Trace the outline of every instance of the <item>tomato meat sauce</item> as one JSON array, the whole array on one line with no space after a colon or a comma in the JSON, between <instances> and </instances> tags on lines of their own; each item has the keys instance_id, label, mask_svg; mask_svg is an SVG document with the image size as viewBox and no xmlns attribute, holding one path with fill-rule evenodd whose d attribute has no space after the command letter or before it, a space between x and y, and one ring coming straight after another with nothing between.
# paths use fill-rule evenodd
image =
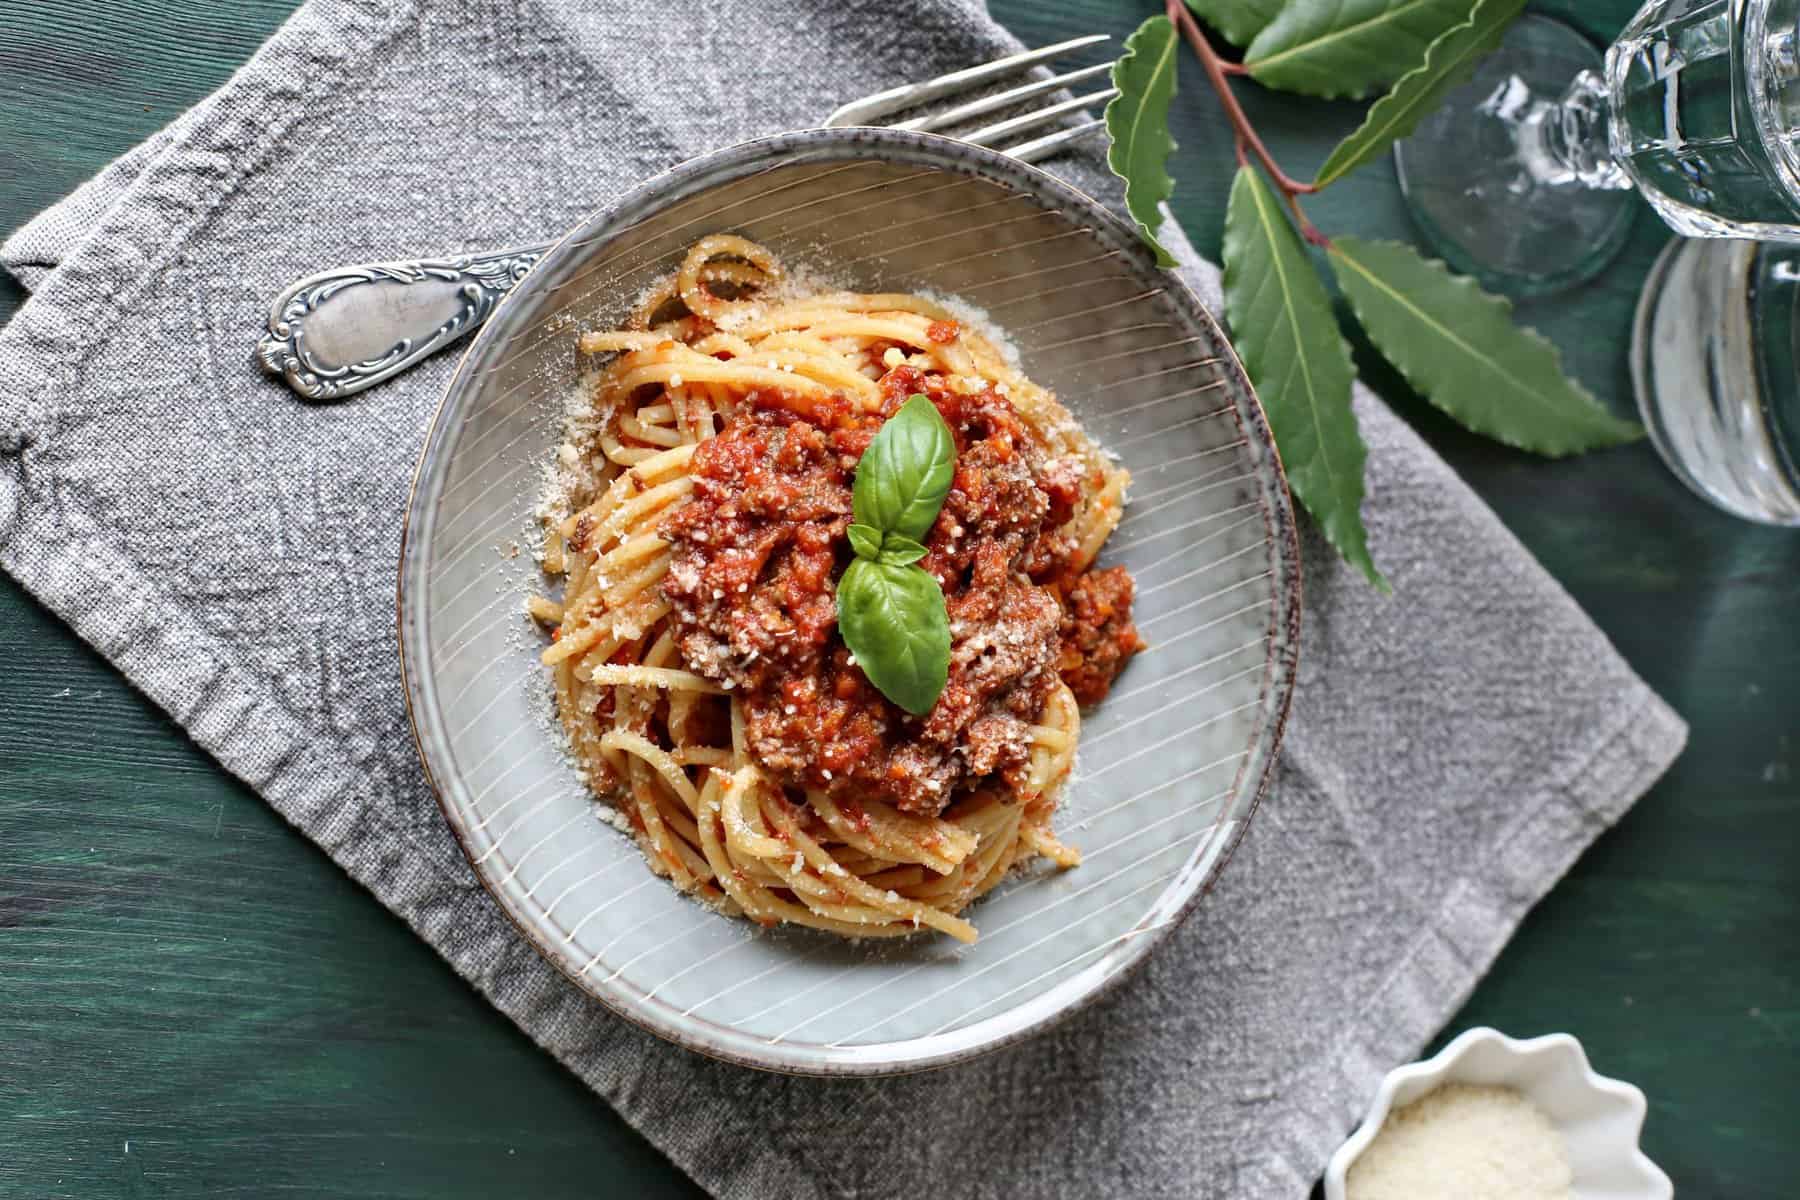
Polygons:
<instances>
[{"instance_id":1,"label":"tomato meat sauce","mask_svg":"<svg viewBox=\"0 0 1800 1200\"><path fill-rule=\"evenodd\" d=\"M996 779L1014 796L1023 790L1032 733L1059 675L1084 705L1103 699L1118 671L1142 645L1130 616L1132 581L1122 568L1080 574L1071 567L1076 548L1064 530L1085 483L1080 460L1052 458L1006 397L987 387L967 394L904 363L882 377L880 412L861 412L840 396L821 402L770 391L757 393L692 457L693 494L660 528L674 554L662 587L676 619L678 648L688 667L741 698L749 750L787 787L880 798L911 814L937 815L959 794ZM912 394L926 394L954 435L958 457L951 489L924 544L928 552L919 565L935 576L944 594L952 634L948 683L931 711L917 718L887 700L862 673L836 630L835 582L853 556L847 538L856 465L883 422Z\"/></svg>"}]
</instances>

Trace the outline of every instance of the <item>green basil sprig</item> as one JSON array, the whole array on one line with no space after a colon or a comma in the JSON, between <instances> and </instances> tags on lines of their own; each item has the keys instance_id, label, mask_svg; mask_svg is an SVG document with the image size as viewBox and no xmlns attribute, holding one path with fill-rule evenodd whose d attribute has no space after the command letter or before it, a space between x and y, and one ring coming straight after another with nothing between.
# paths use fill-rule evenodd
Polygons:
<instances>
[{"instance_id":1,"label":"green basil sprig","mask_svg":"<svg viewBox=\"0 0 1800 1200\"><path fill-rule=\"evenodd\" d=\"M935 578L917 565L899 565L859 557L848 567L838 585L839 626L861 669L883 694L915 717L929 713L947 683L950 635L944 597Z\"/></svg>"},{"instance_id":2,"label":"green basil sprig","mask_svg":"<svg viewBox=\"0 0 1800 1200\"><path fill-rule=\"evenodd\" d=\"M853 488L853 523L847 533L856 557L838 582L837 602L840 633L866 676L886 697L913 715L928 714L947 683L950 635L944 596L935 578L915 564L928 553L922 541L937 518L954 476L955 446L952 434L933 404L923 395L912 395L879 430L858 465Z\"/></svg>"},{"instance_id":3,"label":"green basil sprig","mask_svg":"<svg viewBox=\"0 0 1800 1200\"><path fill-rule=\"evenodd\" d=\"M951 432L931 402L923 395L912 395L880 429L857 466L853 495L854 520L882 534L898 534L917 542L927 536L950 489L955 463L955 446Z\"/></svg>"}]
</instances>

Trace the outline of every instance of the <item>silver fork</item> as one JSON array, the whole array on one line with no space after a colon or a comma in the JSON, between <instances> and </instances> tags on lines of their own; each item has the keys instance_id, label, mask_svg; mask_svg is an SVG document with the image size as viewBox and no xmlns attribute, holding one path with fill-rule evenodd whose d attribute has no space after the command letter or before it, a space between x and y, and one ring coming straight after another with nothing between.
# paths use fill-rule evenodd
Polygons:
<instances>
[{"instance_id":1,"label":"silver fork","mask_svg":"<svg viewBox=\"0 0 1800 1200\"><path fill-rule=\"evenodd\" d=\"M490 252L339 267L300 280L283 291L271 304L267 334L258 341L257 358L263 368L309 400L337 400L388 380L474 331L551 246L547 243ZM883 125L913 131L952 130L1010 107L1033 105L1061 90L1104 74L1111 64L1101 64L1035 80L896 122L884 118L968 95L1032 68L1107 40L1106 34L1073 39L867 96L839 107L824 120L824 127ZM1051 104L956 134L961 140L998 149L1024 162L1036 162L1105 127L1092 110L1117 94L1109 88ZM1020 136L1061 123L1079 113L1090 119L1021 141Z\"/></svg>"}]
</instances>

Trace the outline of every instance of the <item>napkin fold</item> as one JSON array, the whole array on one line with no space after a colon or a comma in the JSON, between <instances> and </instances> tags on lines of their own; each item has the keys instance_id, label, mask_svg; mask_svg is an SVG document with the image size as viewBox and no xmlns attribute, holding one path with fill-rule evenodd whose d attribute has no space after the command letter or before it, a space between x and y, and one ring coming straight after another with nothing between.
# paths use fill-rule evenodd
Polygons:
<instances>
[{"instance_id":1,"label":"napkin fold","mask_svg":"<svg viewBox=\"0 0 1800 1200\"><path fill-rule=\"evenodd\" d=\"M1307 530L1305 623L1298 694L1273 789L1215 892L1126 985L1041 1038L962 1066L890 1081L786 1079L719 1064L654 1040L587 998L520 941L454 846L417 765L401 697L392 606L401 517L415 457L455 356L443 355L379 390L333 407L306 406L255 370L250 353L271 297L294 278L332 264L519 243L555 235L623 188L686 157L750 136L811 124L842 100L1017 49L975 2L922 0L905 11L868 0L724 0L674 8L660 0L312 0L220 91L10 238L0 260L36 294L0 335L0 563L432 945L458 971L706 1187L724 1199L931 1196L1304 1197L1387 1067L1412 1056L1457 1008L1528 909L1679 753L1686 729L1464 484L1376 398L1359 386L1354 404L1370 449L1366 521L1394 595L1377 595ZM1096 147L1045 165L1111 197ZM1176 238L1184 276L1218 312L1218 273Z\"/></svg>"}]
</instances>

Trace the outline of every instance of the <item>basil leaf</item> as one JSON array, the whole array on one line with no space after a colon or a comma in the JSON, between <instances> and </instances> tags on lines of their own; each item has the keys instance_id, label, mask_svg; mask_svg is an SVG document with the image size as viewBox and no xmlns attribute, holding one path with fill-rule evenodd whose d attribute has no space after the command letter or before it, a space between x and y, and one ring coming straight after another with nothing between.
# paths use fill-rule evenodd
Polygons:
<instances>
[{"instance_id":1,"label":"basil leaf","mask_svg":"<svg viewBox=\"0 0 1800 1200\"><path fill-rule=\"evenodd\" d=\"M883 536L880 530L871 526L861 523L849 525L847 532L853 550L858 557L874 560L880 556L883 543Z\"/></svg>"},{"instance_id":2,"label":"basil leaf","mask_svg":"<svg viewBox=\"0 0 1800 1200\"><path fill-rule=\"evenodd\" d=\"M924 538L934 523L952 482L956 449L951 432L929 399L915 394L880 428L857 466L853 490L854 520L884 533L898 533L916 541Z\"/></svg>"},{"instance_id":3,"label":"basil leaf","mask_svg":"<svg viewBox=\"0 0 1800 1200\"><path fill-rule=\"evenodd\" d=\"M927 548L915 540L899 534L890 533L885 536L880 545L878 560L883 563L896 566L906 566L917 562L928 553Z\"/></svg>"},{"instance_id":4,"label":"basil leaf","mask_svg":"<svg viewBox=\"0 0 1800 1200\"><path fill-rule=\"evenodd\" d=\"M950 634L944 599L936 579L918 566L897 566L858 558L845 570L837 588L839 630L862 671L886 697L914 716L929 713L946 685L950 652Z\"/></svg>"},{"instance_id":5,"label":"basil leaf","mask_svg":"<svg viewBox=\"0 0 1800 1200\"><path fill-rule=\"evenodd\" d=\"M879 430L858 464L853 491L854 522L847 531L856 556L837 584L838 631L866 676L888 699L914 715L929 713L947 682L950 639L945 601L936 579L915 565L927 552L921 541L936 520L954 476L955 446L950 430L927 396L913 394Z\"/></svg>"}]
</instances>

